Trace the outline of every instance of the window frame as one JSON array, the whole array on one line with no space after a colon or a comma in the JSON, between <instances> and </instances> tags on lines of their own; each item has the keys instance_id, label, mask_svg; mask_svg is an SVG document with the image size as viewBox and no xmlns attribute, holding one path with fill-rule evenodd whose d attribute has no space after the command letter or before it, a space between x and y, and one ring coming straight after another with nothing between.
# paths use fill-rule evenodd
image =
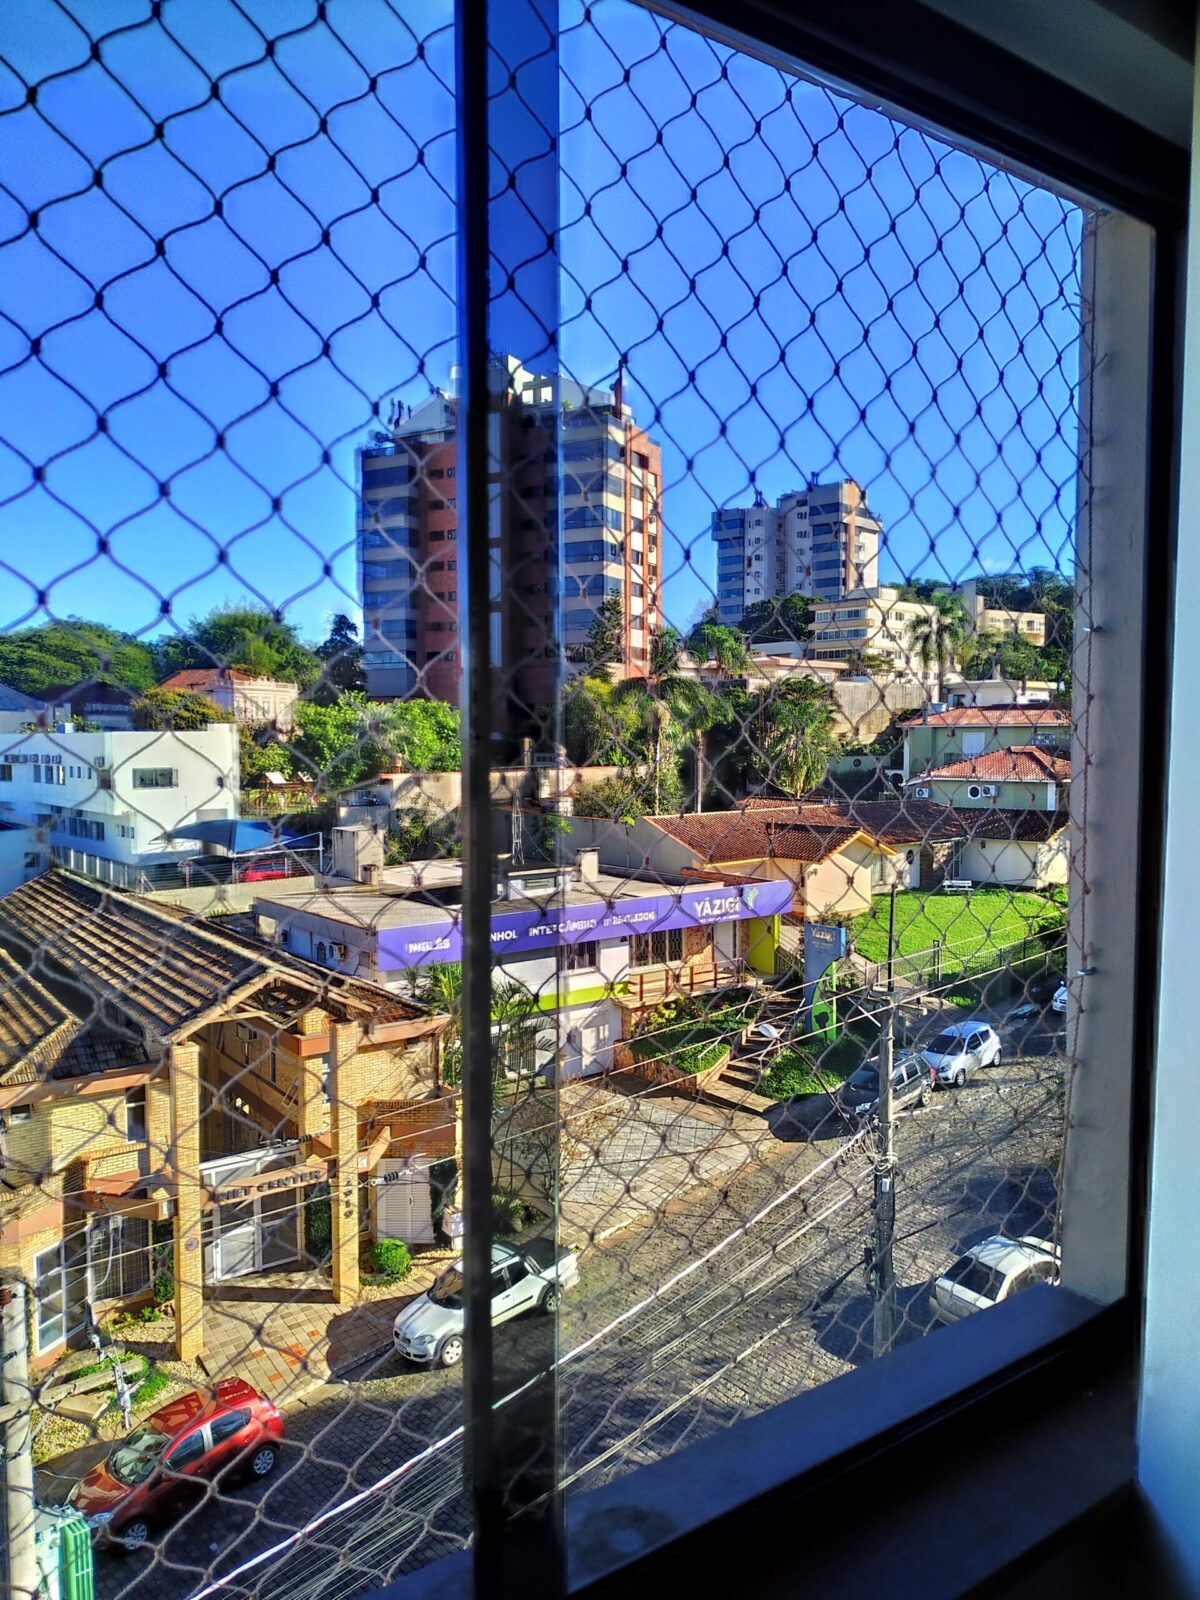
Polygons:
<instances>
[{"instance_id":1,"label":"window frame","mask_svg":"<svg viewBox=\"0 0 1200 1600\"><path fill-rule=\"evenodd\" d=\"M1096 1376L1129 1371L1142 1277L1142 1226L1151 1073L1133 1073L1134 1060L1154 1060L1154 994L1160 919L1166 694L1176 476L1178 273L1188 194L1188 153L929 7L916 30L906 9L870 1L845 13L805 0L786 8L757 0L703 0L687 9L657 0L652 9L777 64L804 63L805 72L984 156L1127 214L1105 218L1104 239L1085 263L1084 300L1095 308L1088 331L1106 354L1080 399L1092 423L1088 470L1105 490L1081 511L1081 534L1103 558L1088 571L1090 613L1106 635L1083 691L1104 703L1111 773L1118 733L1124 778L1099 788L1088 821L1124 844L1089 893L1090 921L1112 930L1097 954L1072 915L1072 963L1105 974L1106 997L1079 1012L1074 1053L1089 1069L1074 1076L1074 1125L1091 1124L1067 1149L1063 1283L1053 1294L1028 1294L939 1334L941 1360L914 1346L812 1391L638 1472L641 1547L634 1556L602 1535L606 1510L615 1530L628 1530L631 1478L573 1499L569 1514L573 1593L614 1593L612 1571L619 1567L621 1593L661 1593L662 1569L716 1549L725 1565L744 1563L756 1516L861 1469L869 1459L883 1483L919 1483L912 1466L930 1439L966 1422L968 1432L1000 1407L1035 1424L1049 1392L1057 1405ZM460 408L468 530L487 527L489 261L505 264L505 239L489 240L488 161L512 155L502 93L487 97L487 52L509 55L522 23L506 10L504 40L489 40L484 0L458 0L460 333L464 378ZM486 1304L490 1189L487 1141L469 1117L464 1131L468 1348L465 1398L476 1510L473 1565L479 1592L495 1592L503 1527L496 1512L502 1460L492 1426L492 1338ZM487 679L486 540L467 533L467 628L475 687L468 690L463 803L481 829L487 807ZM463 873L478 880L464 898L464 1040L486 1040L486 973L491 865L486 849ZM525 1570L552 1575L542 1593L565 1591L564 1567L553 1562L554 1517L547 1517L542 1551L522 1544ZM1143 530L1142 546L1117 574L1117 526ZM435 1592L437 1565L403 1584L406 1593ZM518 0L545 54L546 22L528 0ZM1146 628L1146 596L1156 600L1156 628ZM796 1555L774 1540L776 1568ZM481 1075L474 1092L482 1105L490 1086ZM1151 542L1148 527L1173 531Z\"/></svg>"}]
</instances>

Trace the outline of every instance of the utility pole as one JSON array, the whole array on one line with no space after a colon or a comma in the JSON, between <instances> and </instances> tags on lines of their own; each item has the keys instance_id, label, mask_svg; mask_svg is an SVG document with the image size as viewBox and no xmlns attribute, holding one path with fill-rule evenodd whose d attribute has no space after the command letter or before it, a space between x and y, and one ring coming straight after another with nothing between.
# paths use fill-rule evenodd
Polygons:
<instances>
[{"instance_id":1,"label":"utility pole","mask_svg":"<svg viewBox=\"0 0 1200 1600\"><path fill-rule=\"evenodd\" d=\"M25 1286L19 1281L0 1282L0 1400L4 1408L3 1442L8 1592L16 1600L33 1600L41 1588L36 1557L34 1483L30 1427L31 1391L29 1382Z\"/></svg>"},{"instance_id":2,"label":"utility pole","mask_svg":"<svg viewBox=\"0 0 1200 1600\"><path fill-rule=\"evenodd\" d=\"M878 1359L891 1349L895 1331L895 1285L893 1255L895 1220L895 1166L892 1141L892 1078L894 1051L894 1007L889 999L885 1025L881 1032L879 1055L878 1143L874 1166L874 1217L875 1237L871 1279L874 1301L873 1324L873 1356Z\"/></svg>"},{"instance_id":3,"label":"utility pole","mask_svg":"<svg viewBox=\"0 0 1200 1600\"><path fill-rule=\"evenodd\" d=\"M894 871L890 891L888 945L887 970L887 981L886 985L890 1003L890 998L894 992L894 965L896 938L896 902L898 885Z\"/></svg>"}]
</instances>

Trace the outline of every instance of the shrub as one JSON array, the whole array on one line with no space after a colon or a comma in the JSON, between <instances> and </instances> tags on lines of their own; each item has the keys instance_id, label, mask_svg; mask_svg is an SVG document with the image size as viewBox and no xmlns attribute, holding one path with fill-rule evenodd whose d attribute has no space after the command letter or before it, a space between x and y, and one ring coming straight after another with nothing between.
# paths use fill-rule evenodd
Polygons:
<instances>
[{"instance_id":1,"label":"shrub","mask_svg":"<svg viewBox=\"0 0 1200 1600\"><path fill-rule=\"evenodd\" d=\"M401 1240L381 1239L375 1241L370 1248L370 1262L373 1275L389 1279L400 1279L408 1275L412 1267L412 1258L407 1244Z\"/></svg>"},{"instance_id":2,"label":"shrub","mask_svg":"<svg viewBox=\"0 0 1200 1600\"><path fill-rule=\"evenodd\" d=\"M169 1272L161 1272L155 1277L153 1291L155 1305L160 1307L173 1300L175 1289L173 1274Z\"/></svg>"},{"instance_id":3,"label":"shrub","mask_svg":"<svg viewBox=\"0 0 1200 1600\"><path fill-rule=\"evenodd\" d=\"M492 1210L492 1231L497 1235L517 1232L524 1224L528 1208L519 1194L512 1189L493 1193L491 1202Z\"/></svg>"}]
</instances>

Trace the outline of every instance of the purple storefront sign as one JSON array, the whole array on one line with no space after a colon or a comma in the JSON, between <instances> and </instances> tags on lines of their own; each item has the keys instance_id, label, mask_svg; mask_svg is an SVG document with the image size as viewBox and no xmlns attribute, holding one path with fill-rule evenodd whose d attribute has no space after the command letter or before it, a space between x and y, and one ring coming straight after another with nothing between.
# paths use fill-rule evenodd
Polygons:
<instances>
[{"instance_id":1,"label":"purple storefront sign","mask_svg":"<svg viewBox=\"0 0 1200 1600\"><path fill-rule=\"evenodd\" d=\"M786 879L714 889L681 890L643 898L565 907L554 904L493 915L491 940L494 955L543 949L552 950L564 944L774 916L791 909L793 885ZM407 928L380 930L377 942L377 966L386 971L460 960L463 953L458 918L448 917Z\"/></svg>"}]
</instances>

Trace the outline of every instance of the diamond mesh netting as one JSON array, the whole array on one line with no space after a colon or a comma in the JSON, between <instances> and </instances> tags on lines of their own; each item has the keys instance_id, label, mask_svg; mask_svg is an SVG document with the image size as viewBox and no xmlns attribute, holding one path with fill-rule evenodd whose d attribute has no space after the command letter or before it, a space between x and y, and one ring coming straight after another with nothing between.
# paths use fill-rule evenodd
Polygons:
<instances>
[{"instance_id":1,"label":"diamond mesh netting","mask_svg":"<svg viewBox=\"0 0 1200 1600\"><path fill-rule=\"evenodd\" d=\"M492 45L492 95L518 132L493 144L490 459L467 460L460 447L454 11L417 0L26 0L0 23L0 388L4 612L0 648L0 1274L23 1291L5 1337L27 1345L28 1384L7 1372L9 1494L33 1461L37 1560L50 1567L82 1522L100 1595L350 1597L465 1545L473 1534L461 1363L472 1359L462 1274L464 1127L490 1129L495 1413L505 1508L526 1526L535 1512L1056 1277L1069 1074L1068 897L1084 873L1087 716L1072 722L1076 618L1091 619L1075 532L1088 469L1079 408L1086 250L1102 216L882 111L625 0L514 7ZM464 848L492 857L490 1069L465 1060ZM487 663L491 813L464 813L464 662ZM469 540L488 545L491 613L476 629L465 612ZM488 527L467 525L465 494L488 481ZM9 1528L10 1585L20 1593L30 1554Z\"/></svg>"}]
</instances>

